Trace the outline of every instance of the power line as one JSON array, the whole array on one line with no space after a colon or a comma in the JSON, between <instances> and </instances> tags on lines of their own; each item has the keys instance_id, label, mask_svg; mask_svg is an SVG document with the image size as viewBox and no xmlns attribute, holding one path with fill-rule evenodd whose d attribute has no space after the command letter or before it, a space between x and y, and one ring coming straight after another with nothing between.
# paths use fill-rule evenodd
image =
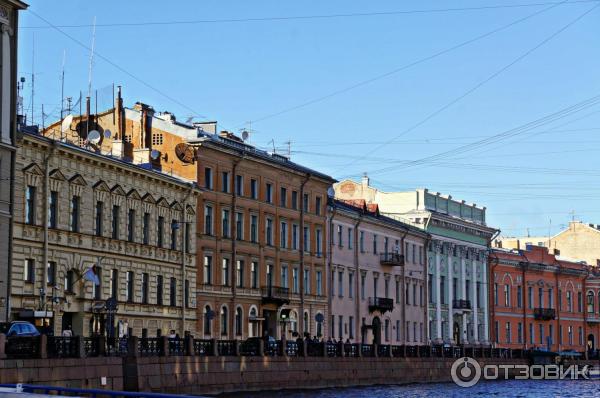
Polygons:
<instances>
[{"instance_id":1,"label":"power line","mask_svg":"<svg viewBox=\"0 0 600 398\"><path fill-rule=\"evenodd\" d=\"M251 121L252 125L253 124L287 113L297 110L347 92L393 75L417 65L436 58L445 54L463 47L492 35L543 13L553 8L566 3L566 0L561 2L555 3L548 7L516 20L508 24L487 32L478 36L425 57L414 61L389 71L345 87L324 95L311 99L299 104L258 118Z\"/></svg>"},{"instance_id":2,"label":"power line","mask_svg":"<svg viewBox=\"0 0 600 398\"><path fill-rule=\"evenodd\" d=\"M258 22L283 21L325 19L367 17L419 14L439 13L443 13L467 11L483 11L488 10L539 7L549 5L570 4L598 2L599 0L575 0L567 3L563 2L545 2L514 4L510 5L502 4L485 6L424 9L372 12L350 13L324 14L320 15L286 16L243 18L210 19L192 20L156 21L111 23L97 24L96 28L135 27L146 26L185 25L228 23L235 23ZM68 25L55 25L59 28L88 28L93 25L88 24L72 24ZM50 28L50 26L22 26L21 29L45 29Z\"/></svg>"},{"instance_id":3,"label":"power line","mask_svg":"<svg viewBox=\"0 0 600 398\"><path fill-rule=\"evenodd\" d=\"M592 7L550 35L534 46L523 53L519 56L472 87L465 92L431 113L423 119L400 133L390 140L388 142L392 142L396 139L414 130L471 94L525 58L563 32L600 6L600 4ZM376 151L386 144L381 144L370 150L365 153L365 157ZM353 164L357 161L353 161L343 167L345 168Z\"/></svg>"}]
</instances>

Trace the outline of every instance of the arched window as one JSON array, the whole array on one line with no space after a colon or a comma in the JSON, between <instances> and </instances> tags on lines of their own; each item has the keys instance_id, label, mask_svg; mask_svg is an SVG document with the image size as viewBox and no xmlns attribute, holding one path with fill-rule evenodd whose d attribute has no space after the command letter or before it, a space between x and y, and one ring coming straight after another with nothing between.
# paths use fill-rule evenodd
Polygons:
<instances>
[{"instance_id":1,"label":"arched window","mask_svg":"<svg viewBox=\"0 0 600 398\"><path fill-rule=\"evenodd\" d=\"M227 336L228 313L227 307L223 306L221 309L220 317L221 319L221 323L220 327L221 331L221 335Z\"/></svg>"},{"instance_id":2,"label":"arched window","mask_svg":"<svg viewBox=\"0 0 600 398\"><path fill-rule=\"evenodd\" d=\"M298 316L296 311L291 311L290 314L290 330L297 333L298 331Z\"/></svg>"},{"instance_id":3,"label":"arched window","mask_svg":"<svg viewBox=\"0 0 600 398\"><path fill-rule=\"evenodd\" d=\"M587 312L593 314L595 311L595 300L594 293L591 291L590 290L587 294Z\"/></svg>"},{"instance_id":4,"label":"arched window","mask_svg":"<svg viewBox=\"0 0 600 398\"><path fill-rule=\"evenodd\" d=\"M257 314L257 309L255 307L251 307L249 314L248 330L249 336L250 337L258 337L258 326L259 324L256 318L257 318L258 312Z\"/></svg>"},{"instance_id":5,"label":"arched window","mask_svg":"<svg viewBox=\"0 0 600 398\"><path fill-rule=\"evenodd\" d=\"M235 317L235 333L238 337L242 335L242 311L241 307L237 307Z\"/></svg>"},{"instance_id":6,"label":"arched window","mask_svg":"<svg viewBox=\"0 0 600 398\"><path fill-rule=\"evenodd\" d=\"M211 335L211 321L210 316L211 318L211 309L209 305L206 305L204 309L204 334L207 335Z\"/></svg>"},{"instance_id":7,"label":"arched window","mask_svg":"<svg viewBox=\"0 0 600 398\"><path fill-rule=\"evenodd\" d=\"M303 323L304 333L308 333L309 331L309 319L308 312L305 312L304 315L304 319Z\"/></svg>"}]
</instances>

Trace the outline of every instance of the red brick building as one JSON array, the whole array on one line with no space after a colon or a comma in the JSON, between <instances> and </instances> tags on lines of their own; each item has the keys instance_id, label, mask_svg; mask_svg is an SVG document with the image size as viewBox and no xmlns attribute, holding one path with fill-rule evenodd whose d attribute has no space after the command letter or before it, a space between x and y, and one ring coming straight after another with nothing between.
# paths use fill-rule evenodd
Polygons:
<instances>
[{"instance_id":1,"label":"red brick building","mask_svg":"<svg viewBox=\"0 0 600 398\"><path fill-rule=\"evenodd\" d=\"M536 246L528 246L526 250L493 250L489 255L490 281L489 291L491 340L499 347L512 348L542 348L554 351L575 350L581 352L585 351L587 347L592 350L596 349L600 331L600 318L598 314L600 285L591 268L583 263L566 261L548 252L548 248Z\"/></svg>"}]
</instances>

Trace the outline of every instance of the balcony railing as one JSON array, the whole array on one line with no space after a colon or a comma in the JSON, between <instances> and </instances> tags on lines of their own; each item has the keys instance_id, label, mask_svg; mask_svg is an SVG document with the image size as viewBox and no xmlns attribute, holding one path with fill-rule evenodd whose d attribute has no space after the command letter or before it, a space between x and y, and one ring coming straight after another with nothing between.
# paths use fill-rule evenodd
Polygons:
<instances>
[{"instance_id":1,"label":"balcony railing","mask_svg":"<svg viewBox=\"0 0 600 398\"><path fill-rule=\"evenodd\" d=\"M535 308L534 311L534 319L539 320L552 320L556 318L556 313L555 309L547 308Z\"/></svg>"},{"instance_id":2,"label":"balcony railing","mask_svg":"<svg viewBox=\"0 0 600 398\"><path fill-rule=\"evenodd\" d=\"M269 303L279 305L289 304L290 300L289 298L290 296L289 288L274 286L266 286L261 288L262 300L263 304Z\"/></svg>"},{"instance_id":3,"label":"balcony railing","mask_svg":"<svg viewBox=\"0 0 600 398\"><path fill-rule=\"evenodd\" d=\"M396 253L381 253L380 256L380 264L383 266L404 266L405 262L404 255Z\"/></svg>"},{"instance_id":4,"label":"balcony railing","mask_svg":"<svg viewBox=\"0 0 600 398\"><path fill-rule=\"evenodd\" d=\"M465 310L471 310L471 304L470 300L465 300L459 299L457 300L453 300L453 307L454 309Z\"/></svg>"},{"instance_id":5,"label":"balcony railing","mask_svg":"<svg viewBox=\"0 0 600 398\"><path fill-rule=\"evenodd\" d=\"M383 313L387 311L393 311L394 303L393 299L376 297L370 297L369 300L369 312L379 311Z\"/></svg>"},{"instance_id":6,"label":"balcony railing","mask_svg":"<svg viewBox=\"0 0 600 398\"><path fill-rule=\"evenodd\" d=\"M600 323L600 316L596 315L597 314L592 314L588 313L586 319L587 322L590 323Z\"/></svg>"}]
</instances>

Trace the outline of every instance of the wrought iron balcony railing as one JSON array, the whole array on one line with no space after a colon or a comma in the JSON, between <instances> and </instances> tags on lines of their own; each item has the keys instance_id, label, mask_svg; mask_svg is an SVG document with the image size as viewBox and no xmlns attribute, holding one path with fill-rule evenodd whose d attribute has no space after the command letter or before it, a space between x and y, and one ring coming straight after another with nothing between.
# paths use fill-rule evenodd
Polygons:
<instances>
[{"instance_id":1,"label":"wrought iron balcony railing","mask_svg":"<svg viewBox=\"0 0 600 398\"><path fill-rule=\"evenodd\" d=\"M261 288L262 302L265 303L270 303L274 304L279 305L289 304L290 298L289 300L290 294L289 288L282 287L276 286L265 286Z\"/></svg>"},{"instance_id":2,"label":"wrought iron balcony railing","mask_svg":"<svg viewBox=\"0 0 600 398\"><path fill-rule=\"evenodd\" d=\"M393 299L388 298L374 297L370 297L369 300L369 312L379 311L383 313L387 311L393 311L394 303Z\"/></svg>"},{"instance_id":3,"label":"wrought iron balcony railing","mask_svg":"<svg viewBox=\"0 0 600 398\"><path fill-rule=\"evenodd\" d=\"M404 255L396 253L388 252L384 253L380 253L380 264L383 266L404 266L405 262Z\"/></svg>"}]
</instances>

